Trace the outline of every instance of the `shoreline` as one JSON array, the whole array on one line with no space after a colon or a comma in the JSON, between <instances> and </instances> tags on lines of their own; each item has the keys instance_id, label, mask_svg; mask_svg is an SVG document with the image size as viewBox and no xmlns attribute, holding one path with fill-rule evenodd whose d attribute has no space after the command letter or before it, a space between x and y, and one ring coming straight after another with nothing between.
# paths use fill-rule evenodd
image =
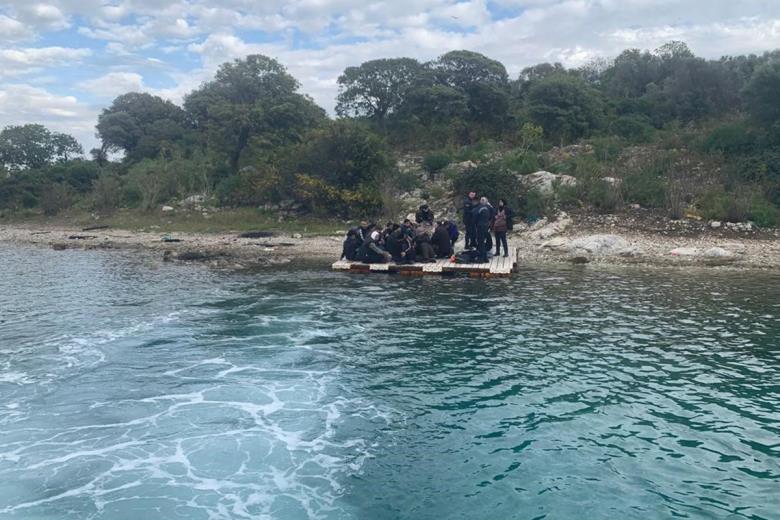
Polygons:
<instances>
[{"instance_id":1,"label":"shoreline","mask_svg":"<svg viewBox=\"0 0 780 520\"><path fill-rule=\"evenodd\" d=\"M642 232L629 228L614 217L601 221L562 214L555 222L541 221L532 226L520 225L509 236L510 245L518 249L518 266L586 264L601 265L684 268L693 267L763 271L780 269L780 239L775 232L740 234L717 230L710 232ZM0 242L32 245L59 250L73 249L94 250L133 250L146 252L164 261L198 263L216 268L241 270L313 261L329 264L339 259L343 238L341 234L307 236L278 232L262 238L241 238L237 232L205 233L183 232L160 233L113 228L86 230L78 226L34 223L0 224Z\"/></svg>"}]
</instances>

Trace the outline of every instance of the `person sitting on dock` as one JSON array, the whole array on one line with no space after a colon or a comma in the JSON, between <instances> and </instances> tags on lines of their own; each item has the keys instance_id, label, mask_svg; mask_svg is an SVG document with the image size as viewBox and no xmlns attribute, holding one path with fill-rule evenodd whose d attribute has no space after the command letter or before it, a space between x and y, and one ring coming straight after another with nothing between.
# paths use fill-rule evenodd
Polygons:
<instances>
[{"instance_id":1,"label":"person sitting on dock","mask_svg":"<svg viewBox=\"0 0 780 520\"><path fill-rule=\"evenodd\" d=\"M420 206L420 207L415 216L416 223L420 224L425 223L432 226L434 222L434 214L426 203Z\"/></svg>"},{"instance_id":2,"label":"person sitting on dock","mask_svg":"<svg viewBox=\"0 0 780 520\"><path fill-rule=\"evenodd\" d=\"M457 225L454 221L450 220L451 221L447 221L447 227L449 235L453 249L459 237L459 231Z\"/></svg>"},{"instance_id":3,"label":"person sitting on dock","mask_svg":"<svg viewBox=\"0 0 780 520\"><path fill-rule=\"evenodd\" d=\"M386 263L390 257L389 253L380 247L378 243L381 237L380 231L375 230L370 233L369 237L365 240L358 250L357 256L357 260L366 263Z\"/></svg>"},{"instance_id":4,"label":"person sitting on dock","mask_svg":"<svg viewBox=\"0 0 780 520\"><path fill-rule=\"evenodd\" d=\"M432 244L430 235L426 232L422 233L418 233L415 238L415 248L418 262L435 262L436 253L435 252Z\"/></svg>"},{"instance_id":5,"label":"person sitting on dock","mask_svg":"<svg viewBox=\"0 0 780 520\"><path fill-rule=\"evenodd\" d=\"M437 258L449 258L453 253L453 247L450 235L449 223L446 221L440 221L437 226L431 238L431 242L433 246Z\"/></svg>"},{"instance_id":6,"label":"person sitting on dock","mask_svg":"<svg viewBox=\"0 0 780 520\"><path fill-rule=\"evenodd\" d=\"M352 261L356 260L357 252L361 245L359 240L357 231L353 229L350 229L347 234L347 236L343 244L343 246L341 258L347 260Z\"/></svg>"}]
</instances>

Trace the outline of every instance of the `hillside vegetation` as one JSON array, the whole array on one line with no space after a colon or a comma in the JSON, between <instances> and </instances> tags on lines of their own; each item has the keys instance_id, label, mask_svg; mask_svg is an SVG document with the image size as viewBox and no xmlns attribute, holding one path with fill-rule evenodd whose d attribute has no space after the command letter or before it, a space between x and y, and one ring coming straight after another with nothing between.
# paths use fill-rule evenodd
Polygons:
<instances>
[{"instance_id":1,"label":"hillside vegetation","mask_svg":"<svg viewBox=\"0 0 780 520\"><path fill-rule=\"evenodd\" d=\"M635 204L667 213L671 219L693 214L710 220L751 221L761 227L780 225L780 52L707 60L695 56L683 42L671 42L653 51L627 49L613 60L595 62L575 70L546 62L526 69L511 79L502 63L468 50L451 51L426 64L410 58L377 59L346 69L338 79L337 118L332 120L300 87L282 64L267 56L253 55L221 65L214 78L187 95L181 106L147 93L124 93L103 110L95 126L101 145L86 157L75 139L33 123L7 127L0 133L0 210L6 215L31 213L55 215L72 208L106 215L128 207L144 213L198 194L211 206L264 208L312 217L347 218L397 216L402 193L474 189L491 197L505 196L524 216L538 216L573 206L608 213ZM576 182L554 182L552 189L540 190L519 181L520 177L540 170L573 177ZM416 156L424 177L399 166L399 158Z\"/></svg>"}]
</instances>

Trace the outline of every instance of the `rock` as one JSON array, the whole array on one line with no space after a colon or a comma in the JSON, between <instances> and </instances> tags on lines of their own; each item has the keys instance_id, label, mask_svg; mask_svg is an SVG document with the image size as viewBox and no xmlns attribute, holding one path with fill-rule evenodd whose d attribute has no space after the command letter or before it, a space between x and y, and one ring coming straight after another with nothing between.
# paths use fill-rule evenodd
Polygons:
<instances>
[{"instance_id":1,"label":"rock","mask_svg":"<svg viewBox=\"0 0 780 520\"><path fill-rule=\"evenodd\" d=\"M723 248L719 247L712 247L703 252L703 256L710 258L720 258L729 257L733 256L731 252Z\"/></svg>"},{"instance_id":2,"label":"rock","mask_svg":"<svg viewBox=\"0 0 780 520\"><path fill-rule=\"evenodd\" d=\"M569 243L567 249L571 252L577 254L585 253L596 256L633 256L639 253L638 249L630 244L623 238L617 235L603 234L597 234L583 237L573 240Z\"/></svg>"},{"instance_id":3,"label":"rock","mask_svg":"<svg viewBox=\"0 0 780 520\"><path fill-rule=\"evenodd\" d=\"M601 180L612 186L618 186L622 183L622 179L621 179L614 177L606 176L608 177L603 177Z\"/></svg>"},{"instance_id":4,"label":"rock","mask_svg":"<svg viewBox=\"0 0 780 520\"><path fill-rule=\"evenodd\" d=\"M189 207L198 206L204 203L206 199L206 196L202 194L195 194L197 195L192 195L180 201L178 205L184 207Z\"/></svg>"},{"instance_id":5,"label":"rock","mask_svg":"<svg viewBox=\"0 0 780 520\"><path fill-rule=\"evenodd\" d=\"M590 262L590 258L586 256L575 256L571 258L570 257L570 262L574 264L586 264Z\"/></svg>"},{"instance_id":6,"label":"rock","mask_svg":"<svg viewBox=\"0 0 780 520\"><path fill-rule=\"evenodd\" d=\"M721 227L722 225L723 224L719 221L711 221L709 224L710 228L715 229L717 229Z\"/></svg>"},{"instance_id":7,"label":"rock","mask_svg":"<svg viewBox=\"0 0 780 520\"><path fill-rule=\"evenodd\" d=\"M161 211L164 212L170 212L174 211L174 208L172 206L164 205L161 207Z\"/></svg>"},{"instance_id":8,"label":"rock","mask_svg":"<svg viewBox=\"0 0 780 520\"><path fill-rule=\"evenodd\" d=\"M292 235L292 238L296 239L300 239L303 238L301 234L300 233L296 233Z\"/></svg>"},{"instance_id":9,"label":"rock","mask_svg":"<svg viewBox=\"0 0 780 520\"><path fill-rule=\"evenodd\" d=\"M269 238L275 236L275 233L268 231L251 231L238 234L239 238Z\"/></svg>"},{"instance_id":10,"label":"rock","mask_svg":"<svg viewBox=\"0 0 780 520\"><path fill-rule=\"evenodd\" d=\"M681 248L676 248L670 251L670 255L676 256L691 257L700 255L700 249L693 247L679 247Z\"/></svg>"},{"instance_id":11,"label":"rock","mask_svg":"<svg viewBox=\"0 0 780 520\"><path fill-rule=\"evenodd\" d=\"M638 210L641 209L641 205L639 204L633 203L635 204L631 204L629 207L634 210Z\"/></svg>"},{"instance_id":12,"label":"rock","mask_svg":"<svg viewBox=\"0 0 780 520\"><path fill-rule=\"evenodd\" d=\"M578 156L588 155L592 155L595 151L593 146L589 144L579 144L575 145L571 145L560 147L555 147L546 154L548 161L555 163L562 162Z\"/></svg>"},{"instance_id":13,"label":"rock","mask_svg":"<svg viewBox=\"0 0 780 520\"><path fill-rule=\"evenodd\" d=\"M555 221L548 223L547 219L542 219L536 223L531 228L531 238L535 240L547 240L553 236L563 232L571 225L572 221L565 212L561 212Z\"/></svg>"},{"instance_id":14,"label":"rock","mask_svg":"<svg viewBox=\"0 0 780 520\"><path fill-rule=\"evenodd\" d=\"M469 160L458 163L457 163L453 166L460 172L462 172L471 169L476 168L478 165L474 162L470 160Z\"/></svg>"},{"instance_id":15,"label":"rock","mask_svg":"<svg viewBox=\"0 0 780 520\"><path fill-rule=\"evenodd\" d=\"M542 248L559 250L557 249L564 249L568 248L569 240L561 237L557 237L545 242L540 246Z\"/></svg>"},{"instance_id":16,"label":"rock","mask_svg":"<svg viewBox=\"0 0 780 520\"><path fill-rule=\"evenodd\" d=\"M526 188L536 190L545 195L552 195L554 192L554 186L557 184L561 186L575 186L577 181L574 177L567 175L560 175L545 171L538 171L527 175L520 176L520 181Z\"/></svg>"}]
</instances>

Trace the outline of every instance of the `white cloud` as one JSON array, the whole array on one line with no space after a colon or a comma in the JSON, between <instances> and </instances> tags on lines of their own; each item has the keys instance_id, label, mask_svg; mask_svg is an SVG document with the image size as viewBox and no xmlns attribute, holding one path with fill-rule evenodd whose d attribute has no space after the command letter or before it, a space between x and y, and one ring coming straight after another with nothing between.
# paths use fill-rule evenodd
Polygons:
<instances>
[{"instance_id":1,"label":"white cloud","mask_svg":"<svg viewBox=\"0 0 780 520\"><path fill-rule=\"evenodd\" d=\"M0 13L0 44L13 42L30 39L34 36L34 32L24 24L15 19Z\"/></svg>"},{"instance_id":2,"label":"white cloud","mask_svg":"<svg viewBox=\"0 0 780 520\"><path fill-rule=\"evenodd\" d=\"M0 49L0 78L18 75L39 70L45 67L58 67L78 62L92 54L91 50L83 48L51 47L41 47L39 48L16 48Z\"/></svg>"},{"instance_id":3,"label":"white cloud","mask_svg":"<svg viewBox=\"0 0 780 520\"><path fill-rule=\"evenodd\" d=\"M58 30L66 28L70 25L68 17L56 6L49 3L37 3L35 4L26 4L17 8L16 13L20 20L39 31L42 30Z\"/></svg>"},{"instance_id":4,"label":"white cloud","mask_svg":"<svg viewBox=\"0 0 780 520\"><path fill-rule=\"evenodd\" d=\"M79 101L73 96L62 96L56 95L44 89L25 84L10 84L0 86L0 127L30 123L37 123L42 124L53 130L70 134L74 136L83 144L86 150L97 145L97 141L94 135L94 127L98 114L97 110Z\"/></svg>"},{"instance_id":5,"label":"white cloud","mask_svg":"<svg viewBox=\"0 0 780 520\"><path fill-rule=\"evenodd\" d=\"M82 82L77 85L80 89L91 93L99 98L112 99L121 94L129 92L138 92L146 90L143 82L143 78L140 74L132 72L110 72L100 77Z\"/></svg>"}]
</instances>

